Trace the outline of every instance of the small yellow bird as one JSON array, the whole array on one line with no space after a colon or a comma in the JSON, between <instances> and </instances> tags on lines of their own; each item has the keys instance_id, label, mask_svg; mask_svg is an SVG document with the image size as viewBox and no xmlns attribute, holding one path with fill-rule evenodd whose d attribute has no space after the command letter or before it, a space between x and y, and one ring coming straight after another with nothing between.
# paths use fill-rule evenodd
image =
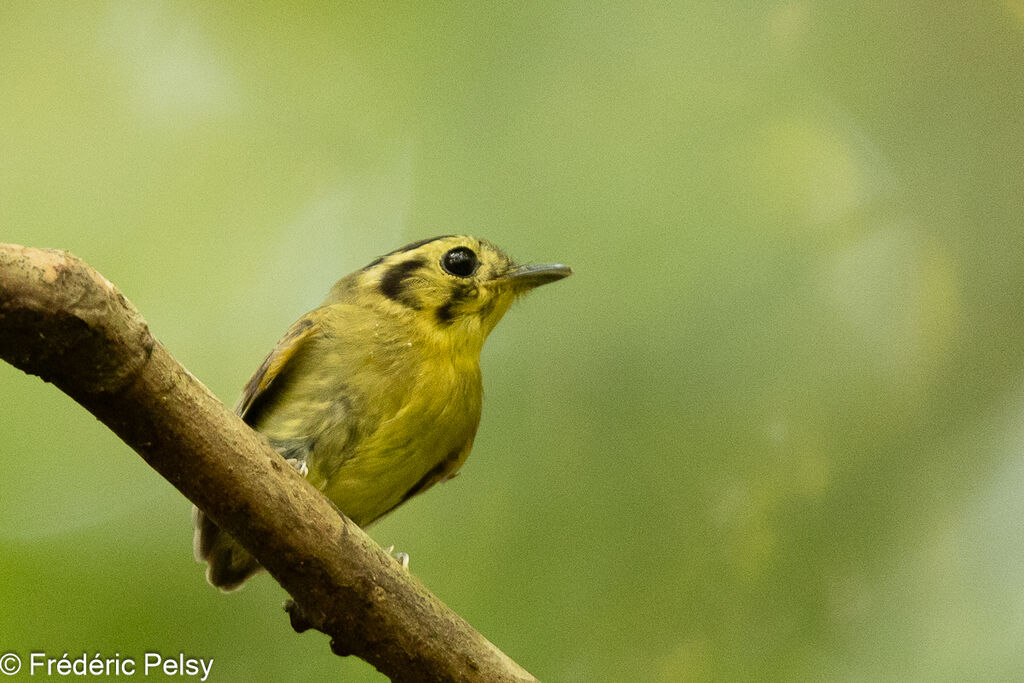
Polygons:
<instances>
[{"instance_id":1,"label":"small yellow bird","mask_svg":"<svg viewBox=\"0 0 1024 683\"><path fill-rule=\"evenodd\" d=\"M385 255L335 283L324 303L295 322L246 385L235 411L354 522L364 528L410 498L455 475L470 452L481 416L482 384L478 358L485 339L518 295L571 274L571 268L558 264L520 267L490 242L472 237L448 235L412 243ZM197 561L207 563L207 581L225 591L236 589L261 567L253 557L198 509L193 509L194 550Z\"/></svg>"}]
</instances>

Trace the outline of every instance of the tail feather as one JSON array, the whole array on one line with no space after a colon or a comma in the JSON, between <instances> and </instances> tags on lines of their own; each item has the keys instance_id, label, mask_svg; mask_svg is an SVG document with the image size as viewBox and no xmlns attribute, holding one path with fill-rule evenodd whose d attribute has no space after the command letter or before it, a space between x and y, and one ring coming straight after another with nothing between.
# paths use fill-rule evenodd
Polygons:
<instances>
[{"instance_id":1,"label":"tail feather","mask_svg":"<svg viewBox=\"0 0 1024 683\"><path fill-rule=\"evenodd\" d=\"M206 577L210 584L226 592L238 589L248 578L263 569L251 554L250 554L228 534L220 529L207 515L197 508L193 508L192 518L194 529L194 539L193 548L196 562L207 562Z\"/></svg>"}]
</instances>

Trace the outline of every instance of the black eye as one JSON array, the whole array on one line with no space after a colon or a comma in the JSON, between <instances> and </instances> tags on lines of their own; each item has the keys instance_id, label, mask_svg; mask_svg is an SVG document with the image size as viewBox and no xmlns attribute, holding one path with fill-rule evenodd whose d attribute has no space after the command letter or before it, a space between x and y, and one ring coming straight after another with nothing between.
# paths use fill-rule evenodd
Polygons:
<instances>
[{"instance_id":1,"label":"black eye","mask_svg":"<svg viewBox=\"0 0 1024 683\"><path fill-rule=\"evenodd\" d=\"M453 275L461 277L469 277L474 273L478 265L478 260L476 254L470 249L466 247L457 247L450 250L443 255L441 260L441 264L444 270Z\"/></svg>"}]
</instances>

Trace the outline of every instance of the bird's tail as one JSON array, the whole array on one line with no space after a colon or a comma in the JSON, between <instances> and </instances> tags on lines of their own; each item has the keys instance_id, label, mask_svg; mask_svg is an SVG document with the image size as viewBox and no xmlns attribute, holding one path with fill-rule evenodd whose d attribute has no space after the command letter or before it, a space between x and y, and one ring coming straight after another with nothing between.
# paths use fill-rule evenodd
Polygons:
<instances>
[{"instance_id":1,"label":"bird's tail","mask_svg":"<svg viewBox=\"0 0 1024 683\"><path fill-rule=\"evenodd\" d=\"M194 554L196 562L207 562L206 578L210 584L226 592L238 589L248 578L262 569L261 565L232 537L221 529L199 509L194 507L192 514L194 530Z\"/></svg>"}]
</instances>

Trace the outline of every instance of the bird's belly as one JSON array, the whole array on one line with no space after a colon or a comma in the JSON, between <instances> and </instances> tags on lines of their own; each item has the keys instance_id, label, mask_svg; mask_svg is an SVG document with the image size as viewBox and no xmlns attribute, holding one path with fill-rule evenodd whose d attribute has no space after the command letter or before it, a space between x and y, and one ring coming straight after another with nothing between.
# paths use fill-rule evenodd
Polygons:
<instances>
[{"instance_id":1,"label":"bird's belly","mask_svg":"<svg viewBox=\"0 0 1024 683\"><path fill-rule=\"evenodd\" d=\"M320 433L309 455L309 479L347 516L361 526L366 526L413 496L455 473L468 455L479 423L481 408L481 388L478 370L475 364L468 368L446 362L436 366L419 366L397 375L410 378L409 386L376 395L350 399L357 408L358 420L341 419Z\"/></svg>"},{"instance_id":2,"label":"bird's belly","mask_svg":"<svg viewBox=\"0 0 1024 683\"><path fill-rule=\"evenodd\" d=\"M321 490L342 512L360 526L366 526L396 507L412 496L453 475L463 462L468 451L465 443L457 445L446 439L446 443L435 442L399 449L376 452L359 449L341 464L334 475L320 483Z\"/></svg>"},{"instance_id":3,"label":"bird's belly","mask_svg":"<svg viewBox=\"0 0 1024 683\"><path fill-rule=\"evenodd\" d=\"M366 526L407 500L438 482L454 475L469 453L479 420L479 403L447 400L443 404L413 407L406 405L389 419L376 422L376 428L347 434L342 440L319 439L309 457L309 479L347 516L361 526Z\"/></svg>"}]
</instances>

